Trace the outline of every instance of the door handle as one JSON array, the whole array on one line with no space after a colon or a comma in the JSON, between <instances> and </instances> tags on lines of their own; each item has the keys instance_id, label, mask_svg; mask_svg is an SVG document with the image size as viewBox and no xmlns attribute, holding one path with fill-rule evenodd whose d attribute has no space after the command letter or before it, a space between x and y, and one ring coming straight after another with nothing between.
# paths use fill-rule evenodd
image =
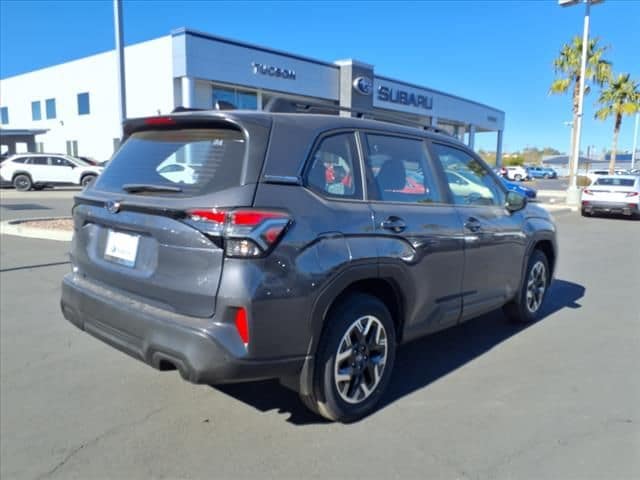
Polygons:
<instances>
[{"instance_id":1,"label":"door handle","mask_svg":"<svg viewBox=\"0 0 640 480\"><path fill-rule=\"evenodd\" d=\"M382 228L392 231L396 233L400 233L406 229L406 224L402 218L394 216L390 216L385 220L381 223Z\"/></svg>"},{"instance_id":2,"label":"door handle","mask_svg":"<svg viewBox=\"0 0 640 480\"><path fill-rule=\"evenodd\" d=\"M473 217L469 217L464 224L465 228L472 232L478 232L482 230L482 226L480 221L477 218Z\"/></svg>"}]
</instances>

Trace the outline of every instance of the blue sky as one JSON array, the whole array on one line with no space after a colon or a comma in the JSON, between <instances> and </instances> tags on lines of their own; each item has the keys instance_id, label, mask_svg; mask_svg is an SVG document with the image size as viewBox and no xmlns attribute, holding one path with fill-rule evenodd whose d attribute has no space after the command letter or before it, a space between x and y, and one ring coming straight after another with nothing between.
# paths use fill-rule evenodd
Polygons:
<instances>
[{"instance_id":1,"label":"blue sky","mask_svg":"<svg viewBox=\"0 0 640 480\"><path fill-rule=\"evenodd\" d=\"M503 1L347 2L237 2L124 0L125 43L129 44L168 34L173 29L183 26L328 61L352 57L375 65L376 73L435 88L494 106L506 111L505 150L510 151L529 146L551 146L563 151L568 148L569 133L563 122L570 119L570 98L566 96L547 96L547 89L553 78L552 61L563 43L582 31L584 7L559 8L555 0ZM0 0L0 77L6 77L113 48L112 2L108 0L46 2ZM608 56L616 71L627 72L640 82L640 0L607 0L592 8L592 35L600 37L611 49ZM593 119L595 92L586 97L582 147L593 144L599 152L611 144L613 121L601 122ZM622 149L631 149L634 119L625 117L618 146ZM478 135L478 147L495 148L495 134Z\"/></svg>"}]
</instances>

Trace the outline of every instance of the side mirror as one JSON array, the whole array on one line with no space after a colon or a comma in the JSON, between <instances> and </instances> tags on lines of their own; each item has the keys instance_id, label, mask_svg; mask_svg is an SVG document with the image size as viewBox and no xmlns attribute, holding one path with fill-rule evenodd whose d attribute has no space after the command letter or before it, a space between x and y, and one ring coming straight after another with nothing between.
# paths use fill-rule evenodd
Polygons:
<instances>
[{"instance_id":1,"label":"side mirror","mask_svg":"<svg viewBox=\"0 0 640 480\"><path fill-rule=\"evenodd\" d=\"M526 206L527 202L527 198L524 196L514 191L508 191L506 197L505 208L510 212L515 212L521 210Z\"/></svg>"}]
</instances>

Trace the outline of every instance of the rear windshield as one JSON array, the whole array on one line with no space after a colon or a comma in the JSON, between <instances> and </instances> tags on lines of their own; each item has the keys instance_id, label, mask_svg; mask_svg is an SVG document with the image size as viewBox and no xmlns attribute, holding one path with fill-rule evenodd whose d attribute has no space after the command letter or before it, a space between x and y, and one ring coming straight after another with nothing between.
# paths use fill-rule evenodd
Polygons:
<instances>
[{"instance_id":1,"label":"rear windshield","mask_svg":"<svg viewBox=\"0 0 640 480\"><path fill-rule=\"evenodd\" d=\"M140 194L150 195L193 196L215 192L240 185L245 149L245 139L239 131L226 129L185 129L173 130L142 131L132 134L113 157L108 166L95 183L95 189L116 192L123 192L123 185L145 185L178 188L179 192L172 193L140 191Z\"/></svg>"},{"instance_id":2,"label":"rear windshield","mask_svg":"<svg viewBox=\"0 0 640 480\"><path fill-rule=\"evenodd\" d=\"M629 179L621 178L609 177L607 178L603 178L597 179L594 185L618 186L629 187L633 187L635 180L633 179Z\"/></svg>"}]
</instances>

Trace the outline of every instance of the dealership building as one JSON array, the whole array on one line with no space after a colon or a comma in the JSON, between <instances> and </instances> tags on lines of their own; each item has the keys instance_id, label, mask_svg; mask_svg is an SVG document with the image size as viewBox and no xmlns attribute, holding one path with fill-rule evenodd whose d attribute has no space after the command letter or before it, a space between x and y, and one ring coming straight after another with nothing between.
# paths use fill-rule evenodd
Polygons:
<instances>
[{"instance_id":1,"label":"dealership building","mask_svg":"<svg viewBox=\"0 0 640 480\"><path fill-rule=\"evenodd\" d=\"M498 159L501 155L505 114L501 110L464 98L377 74L373 65L354 60L344 60L331 63L182 28L166 36L125 47L126 107L128 118L166 114L178 107L211 109L221 105L245 109L261 110L273 97L283 97L300 102L344 107L370 113L373 117L385 115L446 130L473 147L477 133L493 131ZM116 56L114 50L0 80L0 137L3 153L38 151L75 154L102 160L109 158L119 143L120 130Z\"/></svg>"}]
</instances>

